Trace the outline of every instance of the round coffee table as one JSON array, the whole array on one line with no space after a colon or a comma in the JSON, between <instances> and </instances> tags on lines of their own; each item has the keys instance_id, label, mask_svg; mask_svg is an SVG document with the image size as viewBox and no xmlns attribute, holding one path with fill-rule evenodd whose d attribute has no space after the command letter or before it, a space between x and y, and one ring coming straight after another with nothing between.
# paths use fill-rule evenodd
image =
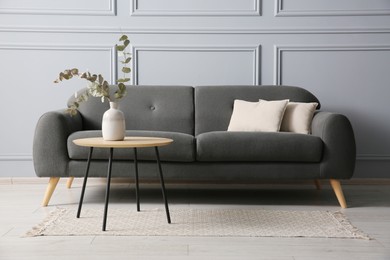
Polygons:
<instances>
[{"instance_id":1,"label":"round coffee table","mask_svg":"<svg viewBox=\"0 0 390 260\"><path fill-rule=\"evenodd\" d=\"M172 143L173 139L154 137L127 137L122 141L106 141L101 137L97 137L93 138L85 138L73 140L73 143L79 146L90 147L89 152L83 185L80 198L77 215L79 219L81 211L84 195L88 177L93 150L93 148L108 148L109 150L108 166L106 195L102 230L105 231L106 227L108 207L110 187L111 177L111 172L113 157L113 149L124 148L134 148L135 181L136 185L136 191L137 211L140 211L139 194L138 169L137 154L137 148L154 147L155 151L162 191L168 223L171 223L166 193L161 164L158 147L168 145Z\"/></svg>"}]
</instances>

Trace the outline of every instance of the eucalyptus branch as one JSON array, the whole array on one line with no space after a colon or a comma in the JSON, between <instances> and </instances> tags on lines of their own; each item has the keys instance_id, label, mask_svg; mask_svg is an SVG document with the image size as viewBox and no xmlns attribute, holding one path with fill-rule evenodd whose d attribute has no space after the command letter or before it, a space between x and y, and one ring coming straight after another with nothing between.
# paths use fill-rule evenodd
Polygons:
<instances>
[{"instance_id":1,"label":"eucalyptus branch","mask_svg":"<svg viewBox=\"0 0 390 260\"><path fill-rule=\"evenodd\" d=\"M123 73L123 78L119 78L117 81L119 90L115 92L115 96L116 98L120 98L124 95L126 94L126 90L125 83L130 81L130 78L126 78L126 74L130 73L131 72L131 68L129 66L130 60L131 62L131 57L127 57L131 53L127 53L126 50L130 43L127 36L126 35L122 35L119 40L121 44L120 45L116 45L116 50L119 57L119 54L122 54L123 58L123 59L119 61L123 64L123 66L121 70Z\"/></svg>"},{"instance_id":2,"label":"eucalyptus branch","mask_svg":"<svg viewBox=\"0 0 390 260\"><path fill-rule=\"evenodd\" d=\"M110 102L121 99L127 94L126 90L125 83L130 81L130 78L126 78L126 74L131 72L130 66L129 68L127 64L132 60L127 56L131 54L125 51L130 43L126 35L122 35L119 40L121 43L121 45L116 45L117 54L121 53L125 57L121 62L123 65L122 70L123 74L123 78L117 80L118 85L118 89L115 93L112 99L110 95L110 90L108 82L105 80L101 74L91 74L89 71L81 73L80 74L78 68L69 69L65 70L59 74L58 78L53 83L59 83L64 80L69 80L75 77L87 80L88 82L87 89L81 93L75 93L75 101L68 106L67 112L72 115L77 115L77 110L80 104L81 103L88 100L89 96L101 98L102 103L106 99Z\"/></svg>"}]
</instances>

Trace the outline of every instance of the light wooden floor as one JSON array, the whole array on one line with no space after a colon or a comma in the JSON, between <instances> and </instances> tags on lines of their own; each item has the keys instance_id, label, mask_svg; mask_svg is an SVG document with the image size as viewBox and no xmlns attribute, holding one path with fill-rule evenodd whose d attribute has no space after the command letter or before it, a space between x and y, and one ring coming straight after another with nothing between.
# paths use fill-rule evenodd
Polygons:
<instances>
[{"instance_id":1,"label":"light wooden floor","mask_svg":"<svg viewBox=\"0 0 390 260\"><path fill-rule=\"evenodd\" d=\"M276 259L285 260L340 259L369 260L390 259L390 185L343 185L349 208L342 210L356 226L371 236L375 240L287 238L243 238L235 237L229 238L207 237L102 237L96 236L74 237L45 237L23 238L23 234L40 221L57 206L76 205L79 198L81 184L80 180L76 180L72 189L66 189L65 180L61 180L47 208L40 207L41 202L46 185L42 183L33 184L14 181L0 181L0 260L41 259L89 259L93 260L108 259L214 259ZM169 202L172 209L181 207L204 208L253 208L295 210L325 210L336 211L340 209L334 194L329 186L325 186L320 191L309 185L258 185L243 189L242 186L232 187L173 185L167 185ZM132 184L116 184L111 187L110 207L131 207L135 209L134 189ZM103 207L105 187L103 181L95 180L88 185L85 197L85 207ZM141 185L141 208L163 208L160 190L153 185Z\"/></svg>"}]
</instances>

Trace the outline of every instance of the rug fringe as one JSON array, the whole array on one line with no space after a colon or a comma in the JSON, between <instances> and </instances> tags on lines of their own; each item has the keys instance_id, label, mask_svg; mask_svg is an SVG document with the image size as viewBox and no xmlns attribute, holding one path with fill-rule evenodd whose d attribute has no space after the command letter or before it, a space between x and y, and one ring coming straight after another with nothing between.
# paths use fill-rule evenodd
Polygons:
<instances>
[{"instance_id":1,"label":"rug fringe","mask_svg":"<svg viewBox=\"0 0 390 260\"><path fill-rule=\"evenodd\" d=\"M58 218L62 216L67 210L68 209L64 208L56 207L55 209L48 214L42 222L35 226L29 231L24 235L21 237L29 237L44 236L44 233L43 233L47 228L49 226L56 222Z\"/></svg>"},{"instance_id":2,"label":"rug fringe","mask_svg":"<svg viewBox=\"0 0 390 260\"><path fill-rule=\"evenodd\" d=\"M335 218L342 226L344 229L348 230L357 238L359 238L367 240L373 240L373 238L372 238L356 227L350 222L344 213L340 211L335 211L337 212L333 212L332 214Z\"/></svg>"}]
</instances>

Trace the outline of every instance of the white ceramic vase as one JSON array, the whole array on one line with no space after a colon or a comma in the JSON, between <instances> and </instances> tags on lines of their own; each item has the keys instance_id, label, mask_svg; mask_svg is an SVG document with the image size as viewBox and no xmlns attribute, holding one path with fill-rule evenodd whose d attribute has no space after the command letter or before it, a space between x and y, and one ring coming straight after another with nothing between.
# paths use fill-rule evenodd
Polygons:
<instances>
[{"instance_id":1,"label":"white ceramic vase","mask_svg":"<svg viewBox=\"0 0 390 260\"><path fill-rule=\"evenodd\" d=\"M114 102L110 102L110 109L106 111L103 115L102 124L102 135L104 140L111 141L117 141L124 140L125 134L125 122L124 113L118 109L118 104Z\"/></svg>"}]
</instances>

